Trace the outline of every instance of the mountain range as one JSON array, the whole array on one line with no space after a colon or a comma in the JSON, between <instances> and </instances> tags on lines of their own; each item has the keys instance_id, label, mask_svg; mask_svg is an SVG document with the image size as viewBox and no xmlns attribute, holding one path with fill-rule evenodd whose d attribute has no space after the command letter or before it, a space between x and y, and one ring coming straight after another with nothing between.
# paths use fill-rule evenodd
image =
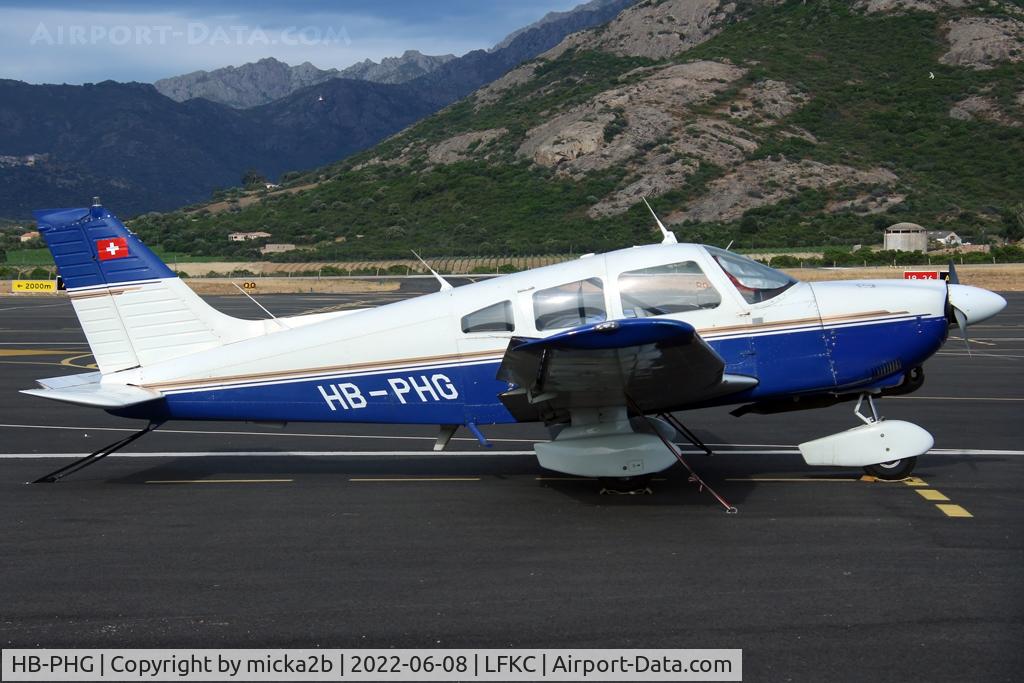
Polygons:
<instances>
[{"instance_id":1,"label":"mountain range","mask_svg":"<svg viewBox=\"0 0 1024 683\"><path fill-rule=\"evenodd\" d=\"M236 185L248 168L272 177L334 162L366 148L459 99L555 45L571 33L607 22L636 0L607 0L587 5L523 31L498 50L476 50L456 59L433 58L430 72L400 83L379 83L367 78L396 79L414 63L426 68L417 54L407 53L382 71L365 64L352 66L366 78L348 78L305 64L294 68L272 59L224 71L212 80L199 77L160 86L171 89L178 101L149 84L107 82L81 85L34 85L12 80L0 81L0 216L23 220L34 207L75 204L97 194L124 215L171 209L207 198L215 188ZM233 97L234 106L202 97L188 97L187 83L213 83Z\"/></svg>"},{"instance_id":2,"label":"mountain range","mask_svg":"<svg viewBox=\"0 0 1024 683\"><path fill-rule=\"evenodd\" d=\"M199 98L241 109L263 105L281 99L303 88L334 79L350 79L390 84L406 83L430 72L457 57L453 55L428 56L409 49L400 57L384 58L379 64L368 59L342 70L332 69L322 70L307 62L294 67L270 57L236 67L230 66L210 71L200 71L156 81L153 85L162 94L178 102Z\"/></svg>"},{"instance_id":3,"label":"mountain range","mask_svg":"<svg viewBox=\"0 0 1024 683\"><path fill-rule=\"evenodd\" d=\"M409 250L446 255L534 254L598 251L652 241L652 221L639 199L646 196L682 239L746 247L835 246L879 243L882 228L904 220L956 232L974 242L1024 234L1024 7L1004 0L855 0L849 3L784 0L646 0L624 10L607 25L574 33L475 92L363 152L291 179L289 188L262 198L251 197L229 212L173 213L136 220L135 227L155 244L221 254L252 248L227 246L229 231L261 230L304 248L281 257L299 260L394 257ZM417 80L442 78L454 61Z\"/></svg>"}]
</instances>

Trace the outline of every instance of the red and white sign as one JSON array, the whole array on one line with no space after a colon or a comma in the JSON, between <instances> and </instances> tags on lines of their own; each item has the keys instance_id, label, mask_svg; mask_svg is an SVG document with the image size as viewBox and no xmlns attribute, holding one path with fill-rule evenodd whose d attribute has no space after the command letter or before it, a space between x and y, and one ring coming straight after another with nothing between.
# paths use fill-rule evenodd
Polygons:
<instances>
[{"instance_id":1,"label":"red and white sign","mask_svg":"<svg viewBox=\"0 0 1024 683\"><path fill-rule=\"evenodd\" d=\"M127 242L125 238L116 237L106 239L96 240L96 246L99 260L103 261L127 257L129 253Z\"/></svg>"},{"instance_id":2,"label":"red and white sign","mask_svg":"<svg viewBox=\"0 0 1024 683\"><path fill-rule=\"evenodd\" d=\"M936 280L940 279L939 271L930 271L932 270L924 271L908 271L910 270L904 272L904 279L913 280Z\"/></svg>"}]
</instances>

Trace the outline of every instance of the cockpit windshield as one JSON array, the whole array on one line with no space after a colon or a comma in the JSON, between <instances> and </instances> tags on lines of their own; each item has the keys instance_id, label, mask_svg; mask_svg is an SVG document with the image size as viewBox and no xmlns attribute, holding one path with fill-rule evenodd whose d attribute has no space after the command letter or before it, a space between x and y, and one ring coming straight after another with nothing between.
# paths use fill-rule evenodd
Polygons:
<instances>
[{"instance_id":1,"label":"cockpit windshield","mask_svg":"<svg viewBox=\"0 0 1024 683\"><path fill-rule=\"evenodd\" d=\"M746 257L708 245L706 249L723 270L747 302L752 304L766 301L779 295L795 284L796 280L781 272Z\"/></svg>"}]
</instances>

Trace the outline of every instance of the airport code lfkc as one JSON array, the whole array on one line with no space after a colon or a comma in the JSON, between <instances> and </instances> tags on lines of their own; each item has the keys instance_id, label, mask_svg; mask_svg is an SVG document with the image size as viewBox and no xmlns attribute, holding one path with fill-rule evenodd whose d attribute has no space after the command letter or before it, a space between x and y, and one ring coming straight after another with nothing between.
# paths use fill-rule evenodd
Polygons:
<instances>
[{"instance_id":1,"label":"airport code lfkc","mask_svg":"<svg viewBox=\"0 0 1024 683\"><path fill-rule=\"evenodd\" d=\"M457 680L500 681L540 680L563 681L742 681L742 651L737 649L565 650L436 649L296 650L227 650L31 649L10 649L3 652L2 675L4 681L84 680L209 681L312 681L335 680L368 681L453 681Z\"/></svg>"}]
</instances>

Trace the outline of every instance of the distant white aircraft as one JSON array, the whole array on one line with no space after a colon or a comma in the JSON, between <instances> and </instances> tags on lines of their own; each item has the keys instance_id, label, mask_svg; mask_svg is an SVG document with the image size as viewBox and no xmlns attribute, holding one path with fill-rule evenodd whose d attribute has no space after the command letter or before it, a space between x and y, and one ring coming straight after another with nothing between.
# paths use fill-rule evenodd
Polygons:
<instances>
[{"instance_id":1,"label":"distant white aircraft","mask_svg":"<svg viewBox=\"0 0 1024 683\"><path fill-rule=\"evenodd\" d=\"M509 275L370 309L251 321L229 317L206 304L112 214L98 206L36 211L39 229L53 255L100 371L40 380L41 387L25 393L150 421L147 428L39 480L54 481L109 454L168 420L296 421L439 424L438 450L463 425L486 445L482 427L493 424L542 421L552 428L553 439L534 446L541 466L567 474L637 481L683 460L675 442L681 437L709 451L671 412L737 403L735 414L785 412L856 400L861 426L799 445L807 464L859 467L880 478L903 478L934 442L930 434L913 423L879 418L873 399L887 394L914 392L924 382L922 364L944 344L950 323L964 328L999 313L1006 301L992 292L951 281L857 281L805 283L739 255L715 247L681 243L657 220L663 243L630 248Z\"/></svg>"}]
</instances>

